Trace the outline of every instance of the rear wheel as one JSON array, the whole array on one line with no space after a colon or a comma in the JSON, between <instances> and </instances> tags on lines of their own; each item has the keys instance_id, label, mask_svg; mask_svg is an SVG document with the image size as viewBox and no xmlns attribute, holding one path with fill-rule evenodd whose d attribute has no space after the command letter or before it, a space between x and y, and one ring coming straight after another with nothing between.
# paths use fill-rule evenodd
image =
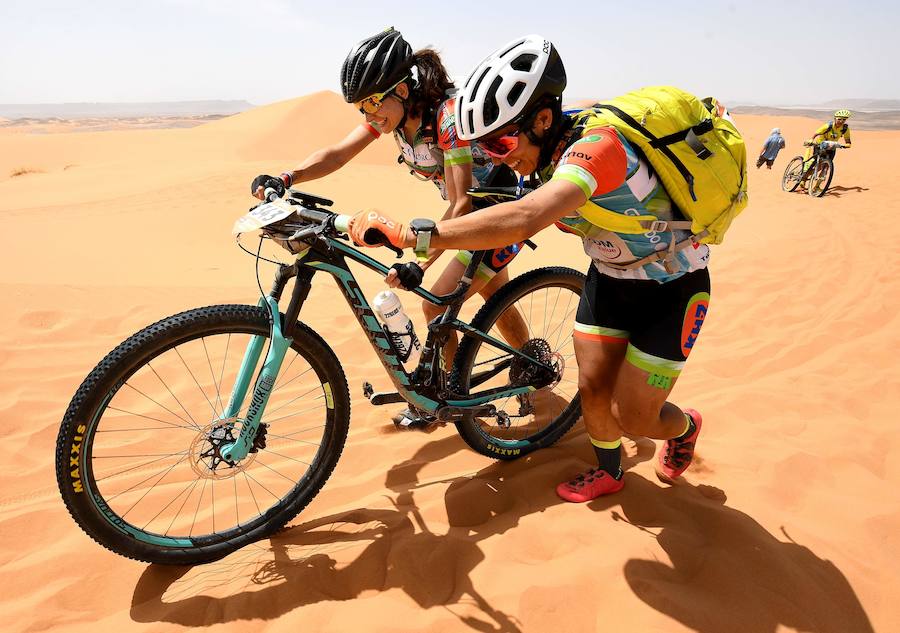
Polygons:
<instances>
[{"instance_id":1,"label":"rear wheel","mask_svg":"<svg viewBox=\"0 0 900 633\"><path fill-rule=\"evenodd\" d=\"M792 192L796 190L800 183L803 173L803 157L797 156L789 162L785 169L782 180L782 189L787 192Z\"/></svg>"},{"instance_id":2,"label":"rear wheel","mask_svg":"<svg viewBox=\"0 0 900 633\"><path fill-rule=\"evenodd\" d=\"M577 391L577 366L574 353L573 333L575 317L585 280L584 274L568 268L549 267L531 271L510 281L489 299L472 320L472 326L503 341L497 323L523 318L527 328L526 342L516 347L554 367L556 374L550 384L533 392L492 402L501 413L501 417L469 418L456 423L458 431L469 446L481 454L498 459L514 459L557 442L580 417L580 401ZM458 393L467 394L492 388L513 385L527 385L533 378L529 373L532 369L501 350L467 335L462 341L455 357L451 383Z\"/></svg>"},{"instance_id":3,"label":"rear wheel","mask_svg":"<svg viewBox=\"0 0 900 633\"><path fill-rule=\"evenodd\" d=\"M812 174L810 175L808 183L808 195L815 197L822 197L825 193L830 185L833 175L833 161L829 158L823 156L819 161Z\"/></svg>"},{"instance_id":4,"label":"rear wheel","mask_svg":"<svg viewBox=\"0 0 900 633\"><path fill-rule=\"evenodd\" d=\"M299 323L273 388L250 454L234 464L223 458L217 447L236 437L251 403L250 392L237 416L226 419L224 412L246 348L254 337L270 338L269 316L265 307L222 305L191 310L162 320L133 335L107 355L80 385L64 416L56 447L57 480L65 504L80 527L97 542L120 555L152 563L195 564L214 560L280 529L312 500L335 467L347 436L350 405L346 379L334 353L314 331Z\"/></svg>"}]
</instances>

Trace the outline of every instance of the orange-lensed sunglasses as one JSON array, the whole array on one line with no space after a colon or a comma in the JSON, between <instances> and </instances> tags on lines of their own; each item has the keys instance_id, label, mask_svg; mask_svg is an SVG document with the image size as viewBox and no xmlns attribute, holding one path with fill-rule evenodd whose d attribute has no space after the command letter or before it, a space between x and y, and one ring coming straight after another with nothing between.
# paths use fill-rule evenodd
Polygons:
<instances>
[{"instance_id":1,"label":"orange-lensed sunglasses","mask_svg":"<svg viewBox=\"0 0 900 633\"><path fill-rule=\"evenodd\" d=\"M517 149L519 142L519 131L517 130L507 134L505 134L499 137L490 139L480 139L477 144L490 156L497 159L503 159Z\"/></svg>"},{"instance_id":2,"label":"orange-lensed sunglasses","mask_svg":"<svg viewBox=\"0 0 900 633\"><path fill-rule=\"evenodd\" d=\"M375 114L381 107L385 98L401 83L405 81L406 77L403 78L383 92L372 95L354 104L355 107L363 114Z\"/></svg>"}]
</instances>

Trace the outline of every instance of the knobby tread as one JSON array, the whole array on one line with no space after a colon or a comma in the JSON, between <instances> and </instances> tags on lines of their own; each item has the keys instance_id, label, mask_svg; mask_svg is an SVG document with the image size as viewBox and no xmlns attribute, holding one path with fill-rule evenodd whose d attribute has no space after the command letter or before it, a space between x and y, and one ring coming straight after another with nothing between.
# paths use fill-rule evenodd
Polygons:
<instances>
[{"instance_id":1,"label":"knobby tread","mask_svg":"<svg viewBox=\"0 0 900 633\"><path fill-rule=\"evenodd\" d=\"M315 358L331 385L335 408L333 429L326 434L327 448L322 467L313 472L308 486L283 503L283 507L274 512L272 507L265 514L272 515L261 525L230 541L194 548L155 547L121 535L115 543L108 543L103 535L97 536L97 518L91 516L68 489L69 462L68 458L77 419L85 420L85 412L91 413L115 385L120 384L163 349L169 349L180 341L196 338L198 330L214 333L229 331L228 327L264 327L267 334L270 320L266 307L233 304L209 306L185 311L160 320L135 333L112 350L94 367L76 391L65 412L57 439L55 451L58 489L70 514L86 534L100 545L125 557L146 562L166 564L197 564L216 560L249 543L271 535L291 520L314 498L330 476L342 452L348 429L350 410L349 391L345 375L335 354L321 336L302 322L297 323L292 348L299 353L303 351Z\"/></svg>"},{"instance_id":2,"label":"knobby tread","mask_svg":"<svg viewBox=\"0 0 900 633\"><path fill-rule=\"evenodd\" d=\"M529 289L540 288L553 281L566 281L569 285L583 288L586 277L583 273L567 267L553 266L534 269L515 278L500 288L477 312L471 322L472 326L486 333L510 302L528 294ZM543 437L512 454L491 450L491 446L503 449L504 445L498 440L493 440L479 429L478 423L470 419L456 422L457 430L470 447L481 454L498 460L515 460L534 451L551 445L564 436L580 417L580 397L575 395L576 405L568 415L561 416L548 426ZM473 337L465 336L461 341L455 357L449 382L452 390L457 393L465 393L465 383L480 342Z\"/></svg>"}]
</instances>

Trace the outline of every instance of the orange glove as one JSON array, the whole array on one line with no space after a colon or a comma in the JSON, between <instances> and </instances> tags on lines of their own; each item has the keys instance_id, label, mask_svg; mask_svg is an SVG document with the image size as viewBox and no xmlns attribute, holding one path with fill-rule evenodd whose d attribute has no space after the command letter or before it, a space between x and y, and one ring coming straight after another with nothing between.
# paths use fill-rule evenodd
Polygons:
<instances>
[{"instance_id":1,"label":"orange glove","mask_svg":"<svg viewBox=\"0 0 900 633\"><path fill-rule=\"evenodd\" d=\"M348 229L351 238L357 245L375 247L383 244L379 237L383 236L383 240L398 248L402 249L406 247L405 242L407 234L407 226L383 215L377 210L371 209L357 213L351 220Z\"/></svg>"}]
</instances>

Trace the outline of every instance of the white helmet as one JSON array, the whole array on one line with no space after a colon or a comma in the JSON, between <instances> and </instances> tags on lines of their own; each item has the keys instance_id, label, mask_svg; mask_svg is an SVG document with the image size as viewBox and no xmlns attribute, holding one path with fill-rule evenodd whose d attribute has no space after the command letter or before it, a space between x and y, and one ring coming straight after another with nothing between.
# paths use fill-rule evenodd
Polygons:
<instances>
[{"instance_id":1,"label":"white helmet","mask_svg":"<svg viewBox=\"0 0 900 633\"><path fill-rule=\"evenodd\" d=\"M483 137L531 113L531 108L546 97L560 98L566 85L566 73L560 56L552 43L540 35L532 34L509 42L482 61L469 76L456 98L457 130L460 140L473 140Z\"/></svg>"}]
</instances>

